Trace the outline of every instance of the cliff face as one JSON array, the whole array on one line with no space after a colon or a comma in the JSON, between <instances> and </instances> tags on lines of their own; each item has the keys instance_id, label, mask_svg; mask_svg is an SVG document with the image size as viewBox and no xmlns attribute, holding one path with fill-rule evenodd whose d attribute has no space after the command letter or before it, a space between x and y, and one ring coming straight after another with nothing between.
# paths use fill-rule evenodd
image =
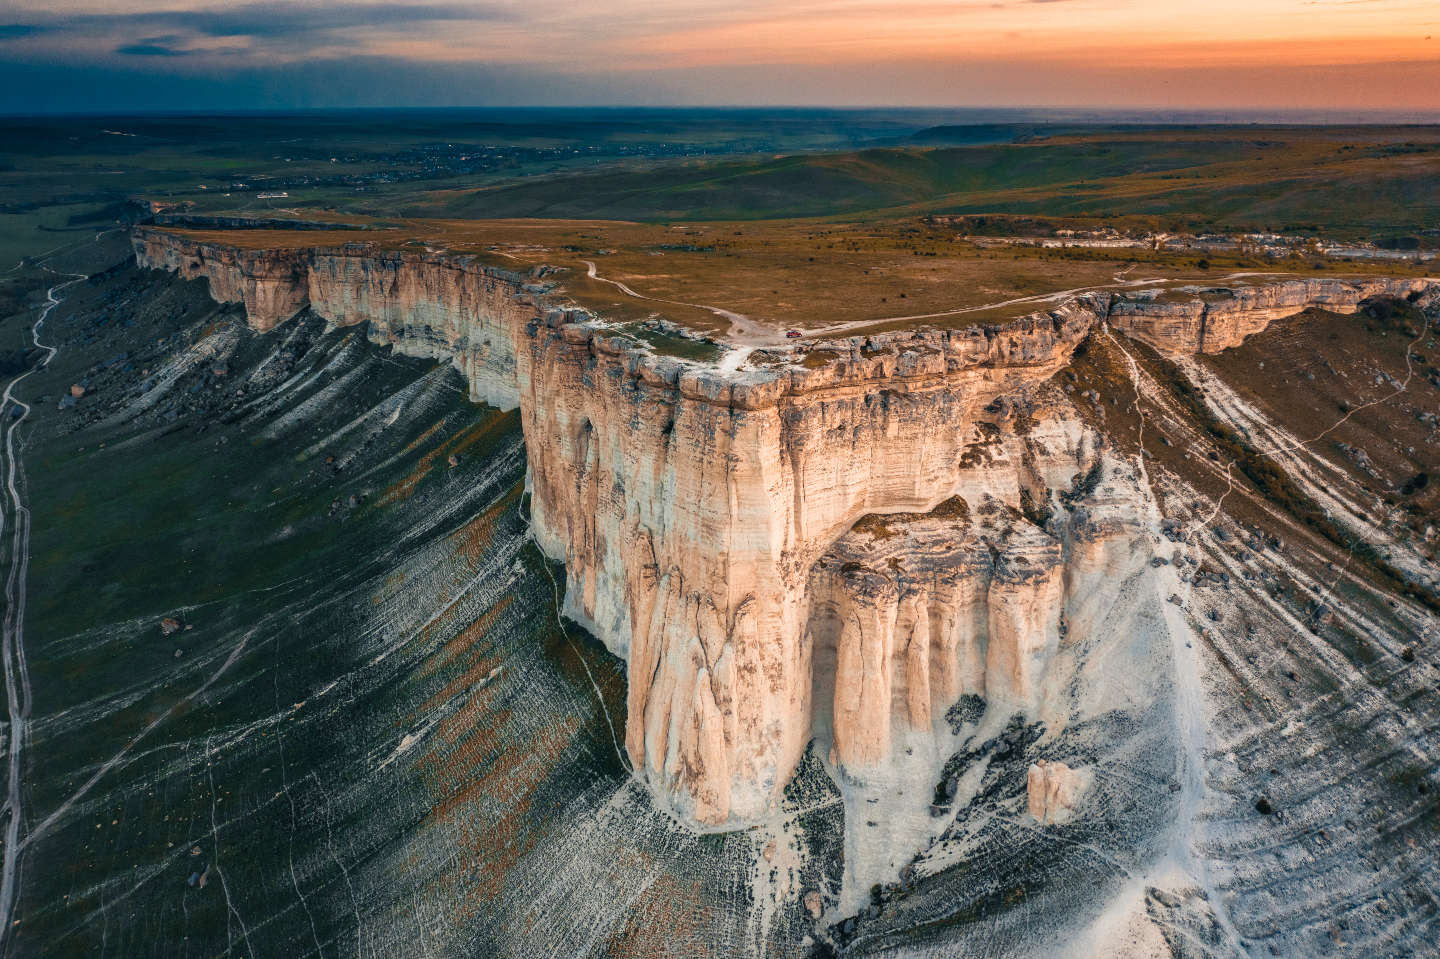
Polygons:
<instances>
[{"instance_id":1,"label":"cliff face","mask_svg":"<svg viewBox=\"0 0 1440 959\"><path fill-rule=\"evenodd\" d=\"M1306 279L1277 282L1256 287L1221 288L1178 294L1168 294L1155 298L1146 294L1117 295L1111 301L1108 318L1113 326L1160 349L1186 353L1217 353L1240 344L1244 339L1265 329L1269 323L1315 306L1339 313L1354 313L1362 300L1374 296L1404 296L1429 286L1426 280L1403 279L1377 280Z\"/></svg>"},{"instance_id":2,"label":"cliff face","mask_svg":"<svg viewBox=\"0 0 1440 959\"><path fill-rule=\"evenodd\" d=\"M885 759L892 682L851 683L894 647L894 604L916 604L904 591L842 598L822 571L819 592L870 624L841 638L812 623L812 568L860 516L881 511L928 511L957 493L1018 503L1017 470L966 459L985 406L1057 371L1098 317L1078 306L995 333L937 334L913 341L904 353L834 363L820 370L728 376L638 354L582 326L536 332L535 347L521 357L522 419L531 444L532 517L541 546L567 565L567 610L629 661L628 750L678 812L706 824L761 816L773 806L812 735L814 695L817 647L839 656L834 696L874 740L845 739L844 763L857 769ZM1037 625L1054 618L1044 599L1008 608L999 596L1032 587L1028 575L1006 573L996 589L997 670L1016 677L1016 696L1028 695ZM956 682L948 671L939 682L938 705ZM916 691L916 711L930 711L928 692ZM939 643L959 642L953 629Z\"/></svg>"},{"instance_id":3,"label":"cliff face","mask_svg":"<svg viewBox=\"0 0 1440 959\"><path fill-rule=\"evenodd\" d=\"M248 250L198 243L182 236L162 231L136 229L133 238L138 263L143 266L174 271L186 279L207 278L212 298L221 303L243 303L251 326L262 332L291 317L308 303L308 269L313 254L307 250Z\"/></svg>"},{"instance_id":4,"label":"cliff face","mask_svg":"<svg viewBox=\"0 0 1440 959\"><path fill-rule=\"evenodd\" d=\"M824 367L733 374L652 355L546 304L520 277L465 261L374 251L360 244L327 250L254 253L205 245L159 231L136 231L140 263L209 278L216 299L244 302L254 327L266 330L307 303L335 324L369 323L372 337L415 355L450 356L470 379L472 398L522 410L534 531L542 550L567 566L566 610L629 663L626 745L631 761L678 815L704 825L753 820L773 809L812 736L839 773L860 780L890 760L900 731L939 731L959 696L975 695L1010 712L1043 715L1066 645L1082 638L1107 579L1143 564L1151 550L1136 517L1140 494L1068 511L1051 495L1087 473L1110 478L1122 470L1067 410L1034 405L1025 395L1069 362L1074 347L1104 321L1166 350L1218 352L1278 317L1315 305L1350 311L1367 295L1406 293L1425 281L1353 284L1326 279L1202 294L1175 302L1087 294L1048 314L983 329L898 334L825 343L842 357Z\"/></svg>"},{"instance_id":5,"label":"cliff face","mask_svg":"<svg viewBox=\"0 0 1440 959\"><path fill-rule=\"evenodd\" d=\"M519 405L516 356L526 322L536 315L537 301L517 275L475 264L465 259L451 260L405 253L366 254L353 248L316 254L308 275L308 300L319 314L337 325L368 323L372 341L392 344L407 355L452 359L469 381L471 398L507 410Z\"/></svg>"},{"instance_id":6,"label":"cliff face","mask_svg":"<svg viewBox=\"0 0 1440 959\"><path fill-rule=\"evenodd\" d=\"M380 251L365 243L348 244L340 248L254 251L195 241L177 233L137 228L133 238L139 264L174 271L188 278L207 277L212 296L219 302L243 302L250 326L263 333L309 306L327 320L341 326L367 323L372 341L390 343L407 355L450 358L467 377L473 400L509 410L518 405L516 348L527 320L535 316L538 302L518 275L476 264L467 259Z\"/></svg>"}]
</instances>

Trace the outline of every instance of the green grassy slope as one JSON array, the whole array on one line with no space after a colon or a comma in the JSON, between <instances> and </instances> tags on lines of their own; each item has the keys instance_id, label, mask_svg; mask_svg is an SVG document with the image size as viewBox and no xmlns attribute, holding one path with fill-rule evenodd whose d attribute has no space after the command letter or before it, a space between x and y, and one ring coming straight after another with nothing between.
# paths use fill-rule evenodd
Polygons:
<instances>
[{"instance_id":1,"label":"green grassy slope","mask_svg":"<svg viewBox=\"0 0 1440 959\"><path fill-rule=\"evenodd\" d=\"M1180 131L1164 134L1102 135L1025 143L929 150L873 150L854 153L784 157L756 162L695 163L666 169L551 178L425 198L410 213L462 217L550 217L649 220L720 220L852 215L863 212L999 212L1028 213L1203 214L1217 222L1239 225L1300 218L1348 228L1409 229L1432 224L1440 215L1440 199L1433 187L1440 172L1440 153L1433 146L1437 131L1403 131L1418 148L1377 143L1377 131L1364 131L1354 146L1315 134L1268 140L1246 130L1205 136Z\"/></svg>"}]
</instances>

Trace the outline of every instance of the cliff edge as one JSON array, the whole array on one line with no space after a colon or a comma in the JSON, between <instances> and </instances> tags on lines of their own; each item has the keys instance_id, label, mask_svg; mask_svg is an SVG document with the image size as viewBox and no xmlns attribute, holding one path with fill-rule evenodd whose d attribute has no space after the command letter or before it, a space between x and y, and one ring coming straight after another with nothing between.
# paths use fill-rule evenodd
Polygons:
<instances>
[{"instance_id":1,"label":"cliff edge","mask_svg":"<svg viewBox=\"0 0 1440 959\"><path fill-rule=\"evenodd\" d=\"M794 365L743 373L655 355L587 315L566 310L521 276L461 258L379 251L372 246L256 251L199 242L175 232L138 228L133 238L140 265L206 278L215 300L244 303L252 327L266 331L308 306L335 325L367 324L370 337L409 354L451 359L469 380L471 399L522 411L534 534L542 550L567 568L566 614L584 624L629 664L625 750L657 794L680 818L706 826L754 821L772 812L811 739L838 780L862 782L946 727L962 697L1064 726L1052 705L1067 648L1084 641L1105 583L1138 575L1153 557L1144 486L1066 404L1038 396L1038 387L1069 363L1077 345L1106 324L1170 353L1220 352L1280 318L1314 306L1350 313L1367 297L1417 295L1434 281L1321 279L1163 293L1085 293L1046 313L980 329L906 332L823 342L839 359L813 370ZM1112 491L1081 504L1077 489Z\"/></svg>"}]
</instances>

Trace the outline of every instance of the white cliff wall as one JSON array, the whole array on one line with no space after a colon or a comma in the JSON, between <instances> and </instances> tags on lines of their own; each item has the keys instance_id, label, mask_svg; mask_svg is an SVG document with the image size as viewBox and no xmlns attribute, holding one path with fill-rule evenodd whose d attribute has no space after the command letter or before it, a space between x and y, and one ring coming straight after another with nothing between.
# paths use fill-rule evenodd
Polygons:
<instances>
[{"instance_id":1,"label":"white cliff wall","mask_svg":"<svg viewBox=\"0 0 1440 959\"><path fill-rule=\"evenodd\" d=\"M380 251L362 242L337 248L253 251L194 241L174 232L140 229L133 236L138 262L143 266L173 270L188 278L206 277L216 301L244 303L250 325L263 333L308 306L335 325L367 324L372 341L392 344L405 355L452 359L469 381L471 399L508 410L519 405L515 355L526 321L536 315L538 299L519 275L477 264L469 259Z\"/></svg>"},{"instance_id":2,"label":"white cliff wall","mask_svg":"<svg viewBox=\"0 0 1440 959\"><path fill-rule=\"evenodd\" d=\"M1059 652L1086 636L1114 586L1152 559L1131 470L1107 455L1102 441L1066 409L1041 403L1031 409L1022 433L1004 430L1005 418L986 411L981 421L999 420L1001 428L982 467L960 471L957 496L928 513L867 516L839 538L811 567L808 641L813 645L816 736L831 751L830 762L859 781L891 759L904 731L948 733L947 711L963 696L978 696L1005 718L1018 713L1044 719L1056 733L1065 725L1067 710L1053 708L1064 677L1053 669ZM1048 491L1069 489L1074 477L1098 465L1109 492L1085 498L1088 506L1065 509ZM1050 516L1024 515L1014 505L1024 489ZM1005 478L1004 495L996 495L996 476Z\"/></svg>"},{"instance_id":3,"label":"white cliff wall","mask_svg":"<svg viewBox=\"0 0 1440 959\"><path fill-rule=\"evenodd\" d=\"M221 303L244 303L251 326L263 332L291 317L307 304L307 273L311 255L309 250L248 250L196 242L180 234L160 230L136 229L131 236L139 266L172 271L187 279L207 278L212 298Z\"/></svg>"},{"instance_id":4,"label":"white cliff wall","mask_svg":"<svg viewBox=\"0 0 1440 959\"><path fill-rule=\"evenodd\" d=\"M755 818L772 809L811 736L813 649L808 633L811 566L860 516L873 512L929 510L964 488L974 494L974 471L963 460L979 412L999 396L1014 393L1060 369L1099 317L1079 306L986 333L938 334L909 339L905 353L836 362L817 370L729 376L643 355L584 327L537 331L534 349L521 355L521 410L531 456L532 518L541 547L567 565L567 611L629 661L628 751L678 812L704 824ZM856 699L848 708L882 724L889 720L890 683L837 690ZM994 631L1025 645L1034 642L1031 614L997 598ZM843 676L888 661L889 632L875 644L841 644ZM1028 683L1027 652L996 667ZM879 751L856 744L855 760L879 759ZM916 713L932 710L929 693L916 693ZM862 636L894 627L878 620ZM946 696L956 680L940 680Z\"/></svg>"},{"instance_id":5,"label":"white cliff wall","mask_svg":"<svg viewBox=\"0 0 1440 959\"><path fill-rule=\"evenodd\" d=\"M1354 313L1363 299L1375 296L1401 297L1430 289L1433 280L1405 278L1362 280L1324 278L1320 279L1282 280L1257 286L1218 287L1198 294L1183 293L1116 295L1110 304L1109 319L1111 325L1160 349L1185 353L1218 353L1265 329L1269 323L1316 306L1337 313Z\"/></svg>"},{"instance_id":6,"label":"white cliff wall","mask_svg":"<svg viewBox=\"0 0 1440 959\"><path fill-rule=\"evenodd\" d=\"M1027 467L1016 454L981 463L968 459L982 418L1014 447L1015 411L1004 403L1068 364L1073 349L1102 319L1163 349L1215 352L1308 305L1351 311L1366 295L1404 295L1426 281L1301 281L1169 302L1087 295L1049 313L986 329L898 334L826 342L842 359L818 369L731 374L651 355L547 305L520 277L464 260L381 252L360 244L325 250L252 252L199 243L175 233L140 229L134 238L140 264L208 278L217 300L243 302L255 328L266 330L308 304L336 324L369 323L372 338L416 355L451 356L470 381L472 398L523 412L535 535L543 551L566 564L567 610L628 662L627 751L660 796L681 816L706 825L755 819L774 807L813 733L829 738L837 764L858 774L887 760L897 728L934 729L961 694L978 694L1017 711L1045 710L1048 664L1065 650L1060 616L1068 617L1072 639L1091 619L1105 580L1146 554L1121 508L1103 521L1076 514L1041 529L1016 518L1021 488L1066 488L1080 461L1097 455L1076 435L1053 435ZM896 519L894 537L850 530L865 514L924 514L949 501L932 515ZM1052 416L1037 428L1075 432Z\"/></svg>"}]
</instances>

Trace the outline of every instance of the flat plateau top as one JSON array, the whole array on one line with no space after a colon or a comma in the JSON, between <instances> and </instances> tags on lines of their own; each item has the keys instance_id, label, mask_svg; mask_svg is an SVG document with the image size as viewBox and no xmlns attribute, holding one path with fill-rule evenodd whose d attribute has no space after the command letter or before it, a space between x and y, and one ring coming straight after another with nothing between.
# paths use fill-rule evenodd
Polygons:
<instances>
[{"instance_id":1,"label":"flat plateau top","mask_svg":"<svg viewBox=\"0 0 1440 959\"><path fill-rule=\"evenodd\" d=\"M380 249L474 257L487 264L523 273L543 264L559 269L543 279L557 285L556 293L608 320L627 324L657 318L740 345L761 346L784 342L786 330L811 337L877 333L910 327L959 328L1002 321L1051 308L1069 292L1231 283L1236 273L1253 274L1250 283L1281 276L1375 275L1434 276L1435 261L1345 262L1312 258L1264 259L1240 250L1209 252L1191 249L1033 247L1034 238L971 238L953 220L912 218L863 223L807 220L684 224L559 220L453 220L396 218L373 220L347 216L331 218L352 228L340 230L244 229L170 229L199 241L250 249L315 248L365 241Z\"/></svg>"}]
</instances>

